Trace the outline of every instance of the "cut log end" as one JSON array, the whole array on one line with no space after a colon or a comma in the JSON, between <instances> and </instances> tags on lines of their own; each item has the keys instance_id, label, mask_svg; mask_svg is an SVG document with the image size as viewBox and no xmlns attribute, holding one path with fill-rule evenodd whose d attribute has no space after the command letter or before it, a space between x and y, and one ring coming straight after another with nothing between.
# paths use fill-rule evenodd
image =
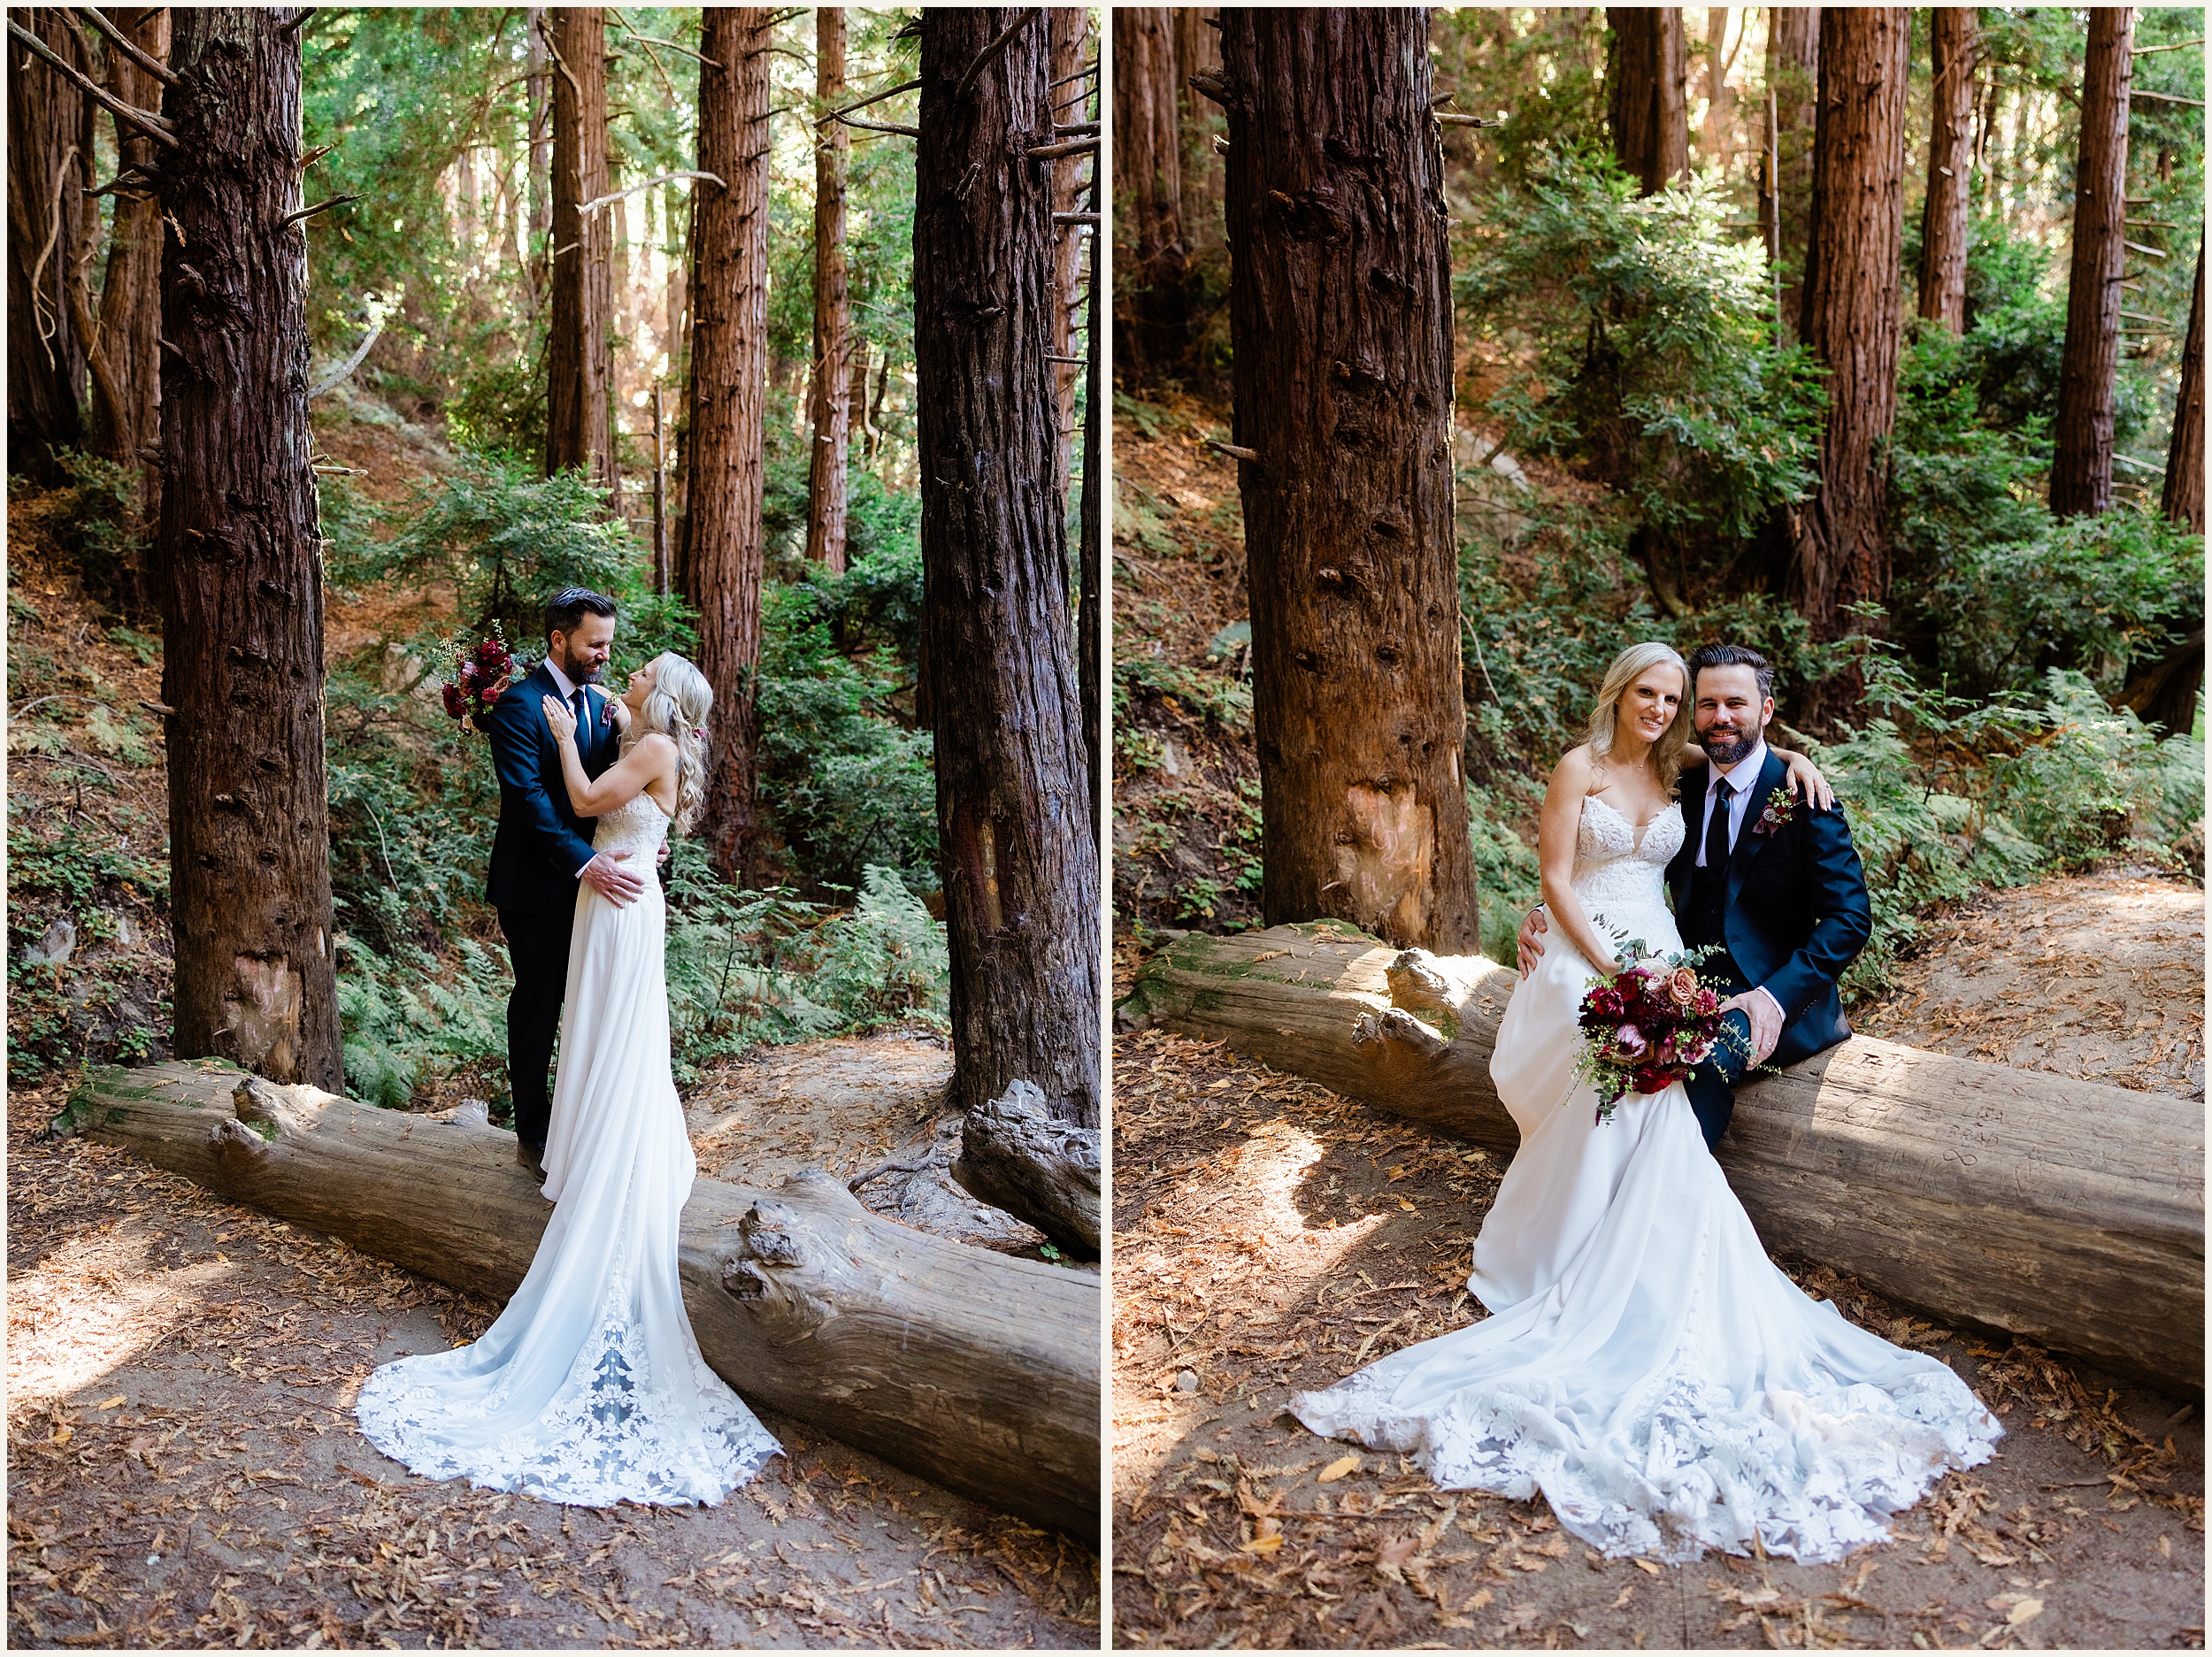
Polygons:
<instances>
[{"instance_id":1,"label":"cut log end","mask_svg":"<svg viewBox=\"0 0 2212 1657\"><path fill-rule=\"evenodd\" d=\"M1099 1132L1053 1119L1040 1089L1025 1080L1015 1080L1002 1095L969 1111L964 1129L961 1156L951 1170L953 1179L978 1199L1016 1216L1061 1244L1092 1258L1100 1253L1102 1149Z\"/></svg>"}]
</instances>

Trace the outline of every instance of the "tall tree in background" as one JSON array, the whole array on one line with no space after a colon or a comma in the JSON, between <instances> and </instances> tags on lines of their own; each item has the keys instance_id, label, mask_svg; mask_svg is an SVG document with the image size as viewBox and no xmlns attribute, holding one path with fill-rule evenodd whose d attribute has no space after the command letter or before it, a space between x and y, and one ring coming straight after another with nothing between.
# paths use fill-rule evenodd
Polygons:
<instances>
[{"instance_id":1,"label":"tall tree in background","mask_svg":"<svg viewBox=\"0 0 2212 1657\"><path fill-rule=\"evenodd\" d=\"M82 444L80 404L86 374L81 343L65 291L84 241L84 196L91 136L88 99L50 64L37 59L21 41L11 38L9 48L8 176L8 426L9 468L48 482L61 480L55 454ZM80 73L91 70L62 11L50 6L10 9L10 22L27 30Z\"/></svg>"},{"instance_id":2,"label":"tall tree in background","mask_svg":"<svg viewBox=\"0 0 2212 1657\"><path fill-rule=\"evenodd\" d=\"M88 342L87 355L92 393L92 442L97 451L119 464L141 464L157 432L162 237L160 206L150 182L137 189L119 188L97 317L92 316L89 287L81 272L72 278L71 295L79 335ZM124 104L157 114L163 107L163 82L122 50L109 50L107 88ZM109 15L142 52L158 62L169 52L171 8L161 6L115 10ZM152 180L159 159L157 142L132 122L115 120L121 179ZM157 494L148 493L148 510L157 510ZM159 475L149 466L150 481Z\"/></svg>"},{"instance_id":3,"label":"tall tree in background","mask_svg":"<svg viewBox=\"0 0 2212 1657\"><path fill-rule=\"evenodd\" d=\"M921 14L921 90L914 223L914 285L925 595L923 669L933 723L955 1065L951 1102L968 1112L960 1175L972 1190L1066 1241L1096 1247L1101 978L1098 871L1068 586L1064 518L1053 494L1056 392L1047 353L1054 303L1054 165L1024 154L1054 142L1047 30L1015 8L926 8ZM1041 1103L1024 1101L1018 1083L1038 1089ZM1079 1185L1087 1157L1087 1218Z\"/></svg>"},{"instance_id":4,"label":"tall tree in background","mask_svg":"<svg viewBox=\"0 0 2212 1657\"><path fill-rule=\"evenodd\" d=\"M2129 113L2134 11L2129 6L2091 7L2083 78L2073 240L2049 498L2050 510L2061 516L2101 513L2111 505L2116 386L2125 257L2124 227Z\"/></svg>"},{"instance_id":5,"label":"tall tree in background","mask_svg":"<svg viewBox=\"0 0 2212 1657\"><path fill-rule=\"evenodd\" d=\"M551 7L552 153L547 472L582 467L613 502L618 477L613 449L612 258L611 226L603 208L586 215L581 208L608 193L609 169L603 11L595 6Z\"/></svg>"},{"instance_id":6,"label":"tall tree in background","mask_svg":"<svg viewBox=\"0 0 2212 1657\"><path fill-rule=\"evenodd\" d=\"M1971 134L1976 91L1975 73L1978 48L1978 11L1972 6L1939 6L1931 9L1932 111L1918 293L1918 315L1963 334L1967 258L1970 223L1968 192L1971 169Z\"/></svg>"},{"instance_id":7,"label":"tall tree in background","mask_svg":"<svg viewBox=\"0 0 2212 1657\"><path fill-rule=\"evenodd\" d=\"M2162 515L2200 535L2204 531L2205 474L2204 427L2204 241L2201 234L2161 503Z\"/></svg>"},{"instance_id":8,"label":"tall tree in background","mask_svg":"<svg viewBox=\"0 0 2212 1657\"><path fill-rule=\"evenodd\" d=\"M526 9L526 88L527 114L526 156L529 233L527 252L528 289L537 305L546 303L549 278L548 258L551 247L551 89L549 81L549 61L547 7L534 6Z\"/></svg>"},{"instance_id":9,"label":"tall tree in background","mask_svg":"<svg viewBox=\"0 0 2212 1657\"><path fill-rule=\"evenodd\" d=\"M1462 764L1461 632L1452 507L1452 317L1440 134L1432 115L1425 9L1224 9L1221 98L1228 116L1227 202L1235 398L1234 426L1248 548L1256 727L1263 792L1263 913L1267 924L1339 917L1398 944L1458 954L1477 948L1478 915Z\"/></svg>"},{"instance_id":10,"label":"tall tree in background","mask_svg":"<svg viewBox=\"0 0 2212 1657\"><path fill-rule=\"evenodd\" d=\"M1781 308L1786 326L1798 334L1810 225L1815 143L1817 122L1821 7L1770 7L1766 81L1773 101L1776 134L1773 188L1775 224L1770 236L1782 268Z\"/></svg>"},{"instance_id":11,"label":"tall tree in background","mask_svg":"<svg viewBox=\"0 0 2212 1657\"><path fill-rule=\"evenodd\" d=\"M1821 13L1819 97L1810 237L1801 318L1802 341L1828 370L1829 407L1819 450L1819 486L1799 513L1786 595L1823 641L1868 630L1849 606L1886 601L1889 576L1887 441L1895 421L1901 325L1901 214L1910 12L1905 8L1829 7ZM1795 712L1800 722L1829 725L1855 698L1859 678L1854 669L1816 685Z\"/></svg>"},{"instance_id":12,"label":"tall tree in background","mask_svg":"<svg viewBox=\"0 0 2212 1657\"><path fill-rule=\"evenodd\" d=\"M323 728L323 570L307 409L306 230L289 218L301 206L301 9L178 7L173 13L173 85L165 104L179 144L162 157L161 206L177 237L162 270L162 470L157 561L163 572L164 661L177 1055L221 1056L272 1079L342 1090Z\"/></svg>"},{"instance_id":13,"label":"tall tree in background","mask_svg":"<svg viewBox=\"0 0 2212 1657\"><path fill-rule=\"evenodd\" d=\"M1072 355L1078 312L1082 304L1080 268L1086 242L1080 227L1062 215L1078 214L1087 188L1082 168L1073 165L1054 166L1056 224L1061 226L1056 249L1052 354L1062 359ZM1048 12L1050 47L1049 67L1056 118L1082 111L1097 81L1081 73L1087 40L1087 12L1080 7L1055 7ZM1064 502L1071 482L1075 432L1073 416L1079 367L1063 360L1053 364L1056 385L1056 422L1059 435L1055 490Z\"/></svg>"},{"instance_id":14,"label":"tall tree in background","mask_svg":"<svg viewBox=\"0 0 2212 1657\"><path fill-rule=\"evenodd\" d=\"M809 476L808 557L835 572L846 569L847 471L851 382L852 327L846 254L846 190L850 143L849 129L832 120L816 130L816 181L814 214L813 357L810 392L812 435ZM846 19L842 6L817 9L816 96L824 115L835 107L845 88Z\"/></svg>"},{"instance_id":15,"label":"tall tree in background","mask_svg":"<svg viewBox=\"0 0 2212 1657\"><path fill-rule=\"evenodd\" d=\"M1611 35L1607 69L1608 118L1617 157L1624 171L1640 180L1641 195L1654 195L1688 169L1686 51L1680 8L1608 8L1605 12Z\"/></svg>"},{"instance_id":16,"label":"tall tree in background","mask_svg":"<svg viewBox=\"0 0 2212 1657\"><path fill-rule=\"evenodd\" d=\"M1734 117L1732 88L1730 78L1734 55L1725 50L1732 8L1707 7L1706 86L1708 106L1701 135L1702 159L1724 173L1729 158ZM1740 32L1737 49L1740 50L1742 36Z\"/></svg>"},{"instance_id":17,"label":"tall tree in background","mask_svg":"<svg viewBox=\"0 0 2212 1657\"><path fill-rule=\"evenodd\" d=\"M767 376L769 8L705 8L699 80L698 169L724 181L695 181L687 540L682 566L683 592L697 610L698 663L716 693L703 837L723 878L745 884L757 871L756 804L757 738L754 677L759 654L763 571L764 426Z\"/></svg>"},{"instance_id":18,"label":"tall tree in background","mask_svg":"<svg viewBox=\"0 0 2212 1657\"><path fill-rule=\"evenodd\" d=\"M1126 274L1119 285L1130 297L1129 315L1118 320L1118 357L1132 384L1151 383L1177 362L1184 344L1184 255L1173 13L1168 7L1111 7L1114 58L1114 188L1127 206L1112 219L1125 251Z\"/></svg>"}]
</instances>

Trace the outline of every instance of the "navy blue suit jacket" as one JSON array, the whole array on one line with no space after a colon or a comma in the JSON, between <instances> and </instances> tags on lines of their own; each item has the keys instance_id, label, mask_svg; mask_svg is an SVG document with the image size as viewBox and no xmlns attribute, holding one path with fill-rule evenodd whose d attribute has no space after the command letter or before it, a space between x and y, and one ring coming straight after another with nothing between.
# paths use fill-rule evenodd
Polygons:
<instances>
[{"instance_id":1,"label":"navy blue suit jacket","mask_svg":"<svg viewBox=\"0 0 2212 1657\"><path fill-rule=\"evenodd\" d=\"M1770 749L1755 781L1728 863L1724 942L1748 986L1764 987L1785 1015L1783 1032L1769 1063L1795 1063L1840 1042L1851 1033L1841 1008L1838 981L1871 935L1871 909L1861 863L1840 807L1823 812L1789 797L1784 785L1787 768ZM1687 833L1666 873L1678 916L1686 916L1697 850L1705 835L1707 767L1700 762L1683 770L1680 794ZM1753 832L1769 800L1778 792L1792 807L1792 821L1770 835Z\"/></svg>"},{"instance_id":2,"label":"navy blue suit jacket","mask_svg":"<svg viewBox=\"0 0 2212 1657\"><path fill-rule=\"evenodd\" d=\"M501 788L501 807L490 864L488 895L495 909L542 917L565 917L575 909L579 873L594 855L591 840L596 819L578 817L571 806L556 744L541 705L544 697L560 693L543 664L509 688L482 724L491 745ZM609 698L595 687L584 691L590 717L579 730L579 752L588 776L596 779L610 766L618 751L618 738L607 716Z\"/></svg>"}]
</instances>

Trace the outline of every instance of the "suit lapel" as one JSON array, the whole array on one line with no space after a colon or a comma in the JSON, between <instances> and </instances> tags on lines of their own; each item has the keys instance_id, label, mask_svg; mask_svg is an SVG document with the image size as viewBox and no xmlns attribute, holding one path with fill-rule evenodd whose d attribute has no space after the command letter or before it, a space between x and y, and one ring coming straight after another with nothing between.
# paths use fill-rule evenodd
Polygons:
<instances>
[{"instance_id":1,"label":"suit lapel","mask_svg":"<svg viewBox=\"0 0 2212 1657\"><path fill-rule=\"evenodd\" d=\"M1754 832L1770 798L1786 773L1786 769L1770 749L1766 754L1758 778L1748 800L1730 861L1727 886L1728 902L1734 903L1751 864L1763 849L1770 836Z\"/></svg>"}]
</instances>

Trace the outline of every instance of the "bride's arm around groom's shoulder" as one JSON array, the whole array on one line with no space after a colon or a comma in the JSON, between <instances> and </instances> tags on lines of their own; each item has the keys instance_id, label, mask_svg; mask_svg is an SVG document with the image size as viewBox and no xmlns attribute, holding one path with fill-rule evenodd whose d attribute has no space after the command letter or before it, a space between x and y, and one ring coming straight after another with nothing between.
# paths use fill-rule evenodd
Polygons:
<instances>
[{"instance_id":1,"label":"bride's arm around groom's shoulder","mask_svg":"<svg viewBox=\"0 0 2212 1657\"><path fill-rule=\"evenodd\" d=\"M659 731L648 732L617 763L595 779L587 775L575 741L576 722L572 713L554 696L542 697L541 710L557 747L565 786L572 809L580 817L595 817L605 815L629 802L653 783L673 774L678 760L676 743Z\"/></svg>"},{"instance_id":2,"label":"bride's arm around groom's shoulder","mask_svg":"<svg viewBox=\"0 0 2212 1657\"><path fill-rule=\"evenodd\" d=\"M518 822L555 866L573 876L594 858L592 842L558 813L549 790L541 756L547 728L538 707L540 688L526 681L511 687L484 719L482 726L489 740L502 794L502 816Z\"/></svg>"}]
</instances>

